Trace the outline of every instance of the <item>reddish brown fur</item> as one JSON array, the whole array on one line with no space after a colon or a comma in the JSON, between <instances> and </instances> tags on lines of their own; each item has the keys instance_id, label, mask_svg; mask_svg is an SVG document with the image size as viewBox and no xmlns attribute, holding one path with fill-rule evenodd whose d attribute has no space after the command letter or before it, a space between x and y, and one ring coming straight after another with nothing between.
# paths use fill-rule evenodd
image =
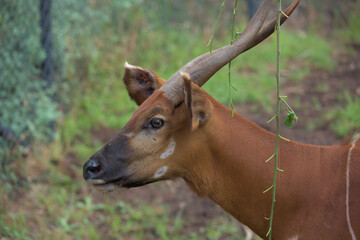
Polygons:
<instances>
[{"instance_id":1,"label":"reddish brown fur","mask_svg":"<svg viewBox=\"0 0 360 240\"><path fill-rule=\"evenodd\" d=\"M265 238L269 222L264 218L269 216L271 201L271 193L262 194L272 183L273 171L273 164L264 162L274 153L275 141L275 135L236 114L231 118L231 111L216 101L197 86L192 85L210 101L213 109L211 117L203 127L193 133L181 133L175 137L183 152L192 153L187 156L181 154L175 158L187 163L183 171L176 172L186 180L189 186L201 197L209 197L241 222L247 225L260 236ZM280 168L285 171L279 174L275 218L273 233L273 239L287 239L293 236L299 236L299 239L351 239L349 233L345 216L346 162L350 144L335 146L319 146L303 144L292 141L280 141ZM351 161L350 184L350 198L351 220L356 236L360 236L360 176L356 173L360 172L360 146L353 149Z\"/></svg>"},{"instance_id":2,"label":"reddish brown fur","mask_svg":"<svg viewBox=\"0 0 360 240\"><path fill-rule=\"evenodd\" d=\"M193 83L184 94L191 94L191 98L185 95L184 99L190 99L191 103L182 103L176 107L158 90L140 106L124 129L109 142L116 144L118 137L124 135L130 138L126 149L131 152L126 167L119 168L112 166L111 172L123 172L124 168L130 176L121 186L138 186L154 181L182 177L199 196L210 198L237 219L248 226L261 237L265 238L269 223L265 218L269 216L271 204L271 193L263 193L273 182L273 161L264 163L274 152L275 144L275 135L263 129L239 115L231 116L231 110L220 104L204 91ZM280 144L280 153L279 166L285 172L279 173L272 239L290 239L296 236L300 239L351 239L346 218L346 179L347 159L351 145L327 146L317 146L282 140ZM353 148L350 169L350 213L351 223L356 236L360 237L360 150L359 144ZM152 110L160 108L159 113L166 123L162 129L154 131L144 130L142 126L153 117ZM172 138L176 144L174 153L165 159L160 159L159 155L165 151ZM169 169L160 179L153 179L153 173L165 164ZM163 83L160 78L153 78L159 88ZM130 89L128 93L137 92L137 89ZM156 137L156 142L152 141Z\"/></svg>"},{"instance_id":3,"label":"reddish brown fur","mask_svg":"<svg viewBox=\"0 0 360 240\"><path fill-rule=\"evenodd\" d=\"M205 149L211 153L208 158L203 159L204 163L194 166L207 166L207 170L195 169L199 176L187 180L195 191L212 199L241 222L246 224L264 239L269 222L263 218L268 217L271 204L271 193L261 193L271 185L273 173L273 165L263 162L273 154L275 143L275 136L236 114L232 119L230 110L213 100L215 110L210 120L203 129L206 140L197 139L200 143L206 143L206 147L202 144L200 149ZM350 239L345 216L345 183L346 161L350 145L325 147L282 141L280 145L280 168L285 171L279 175L278 184L273 239L287 239L296 235L301 239ZM350 202L352 224L358 228L353 230L359 237L360 204L358 200L360 193L359 175L351 174ZM359 156L360 148L356 147L351 169L359 169L360 165ZM198 177L203 179L205 174L207 181L203 180L198 184ZM198 156L198 160L205 155L202 151Z\"/></svg>"}]
</instances>

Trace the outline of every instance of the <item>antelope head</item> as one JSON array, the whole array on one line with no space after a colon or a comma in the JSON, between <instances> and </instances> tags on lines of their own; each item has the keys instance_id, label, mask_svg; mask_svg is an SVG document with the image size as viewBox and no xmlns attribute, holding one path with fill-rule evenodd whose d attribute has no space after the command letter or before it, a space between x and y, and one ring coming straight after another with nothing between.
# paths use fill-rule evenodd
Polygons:
<instances>
[{"instance_id":1,"label":"antelope head","mask_svg":"<svg viewBox=\"0 0 360 240\"><path fill-rule=\"evenodd\" d=\"M125 70L124 81L130 96L136 103L140 105L124 128L119 132L96 153L90 159L84 166L84 178L103 190L113 190L115 186L128 187L136 187L156 181L179 176L185 169L191 158L190 151L180 151L189 144L195 148L195 141L198 136L196 129L204 125L211 116L212 106L205 94L201 89L190 81L189 75L183 74L184 93L185 101L176 105L166 96L165 91L160 88L165 81L149 70L125 63Z\"/></svg>"},{"instance_id":2,"label":"antelope head","mask_svg":"<svg viewBox=\"0 0 360 240\"><path fill-rule=\"evenodd\" d=\"M182 177L186 179L184 175L189 174L187 166L197 164L198 159L205 158L206 152L201 141L203 134L202 129L212 126L212 115L214 108L210 96L200 88L209 78L225 65L240 54L256 45L265 39L275 30L276 17L265 23L266 18L272 5L273 0L265 0L262 4L241 35L234 44L213 51L211 56L208 52L196 58L185 65L167 81L163 80L150 70L125 63L124 81L130 96L139 106L125 127L119 132L86 162L83 168L83 175L85 180L104 190L112 190L116 187L136 187L160 180ZM284 12L289 16L301 0L295 0ZM281 22L285 21L286 17L282 15Z\"/></svg>"}]
</instances>

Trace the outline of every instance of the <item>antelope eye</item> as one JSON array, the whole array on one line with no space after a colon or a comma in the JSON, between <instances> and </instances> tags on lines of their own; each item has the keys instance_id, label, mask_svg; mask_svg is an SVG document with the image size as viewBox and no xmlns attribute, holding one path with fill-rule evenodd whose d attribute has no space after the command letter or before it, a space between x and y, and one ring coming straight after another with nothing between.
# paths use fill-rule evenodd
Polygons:
<instances>
[{"instance_id":1,"label":"antelope eye","mask_svg":"<svg viewBox=\"0 0 360 240\"><path fill-rule=\"evenodd\" d=\"M159 118L155 118L151 119L151 120L150 124L152 128L159 129L162 127L163 127L164 123L165 123L163 119Z\"/></svg>"},{"instance_id":2,"label":"antelope eye","mask_svg":"<svg viewBox=\"0 0 360 240\"><path fill-rule=\"evenodd\" d=\"M140 78L138 79L137 79L140 85L144 85L146 82L144 79Z\"/></svg>"}]
</instances>

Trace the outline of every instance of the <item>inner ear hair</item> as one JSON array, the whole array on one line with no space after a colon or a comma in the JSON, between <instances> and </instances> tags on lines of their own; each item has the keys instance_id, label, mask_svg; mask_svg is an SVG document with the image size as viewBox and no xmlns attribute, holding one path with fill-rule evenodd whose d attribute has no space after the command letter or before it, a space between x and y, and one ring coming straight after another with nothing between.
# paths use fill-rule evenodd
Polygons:
<instances>
[{"instance_id":1,"label":"inner ear hair","mask_svg":"<svg viewBox=\"0 0 360 240\"><path fill-rule=\"evenodd\" d=\"M143 102L156 90L163 84L164 80L160 79L155 73L148 69L136 66L130 65L126 61L124 65L125 71L124 77L123 79L126 87L131 98L139 105Z\"/></svg>"},{"instance_id":2,"label":"inner ear hair","mask_svg":"<svg viewBox=\"0 0 360 240\"><path fill-rule=\"evenodd\" d=\"M132 78L130 80L134 83L141 85L151 85L155 88L158 88L155 74L153 73L148 69L137 66L130 65L126 61L124 65L126 71L129 71L131 75ZM134 81L135 79L135 83Z\"/></svg>"},{"instance_id":3,"label":"inner ear hair","mask_svg":"<svg viewBox=\"0 0 360 240\"><path fill-rule=\"evenodd\" d=\"M199 126L203 124L210 118L212 110L212 105L203 92L196 84L192 83L190 76L186 73L180 72L182 78L184 82L184 100L189 110L190 117L191 123L191 131L196 130Z\"/></svg>"},{"instance_id":4,"label":"inner ear hair","mask_svg":"<svg viewBox=\"0 0 360 240\"><path fill-rule=\"evenodd\" d=\"M190 116L192 120L192 105L191 107L192 101L192 94L191 79L188 73L180 72L182 79L183 77L184 85L184 90L185 102L187 105L190 111Z\"/></svg>"}]
</instances>

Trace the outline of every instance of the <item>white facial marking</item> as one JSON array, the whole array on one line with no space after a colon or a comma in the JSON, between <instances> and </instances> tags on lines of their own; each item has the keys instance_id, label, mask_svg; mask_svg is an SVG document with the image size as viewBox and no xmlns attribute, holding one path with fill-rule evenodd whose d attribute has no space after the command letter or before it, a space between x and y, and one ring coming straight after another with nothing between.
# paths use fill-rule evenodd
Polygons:
<instances>
[{"instance_id":1,"label":"white facial marking","mask_svg":"<svg viewBox=\"0 0 360 240\"><path fill-rule=\"evenodd\" d=\"M155 172L154 177L154 178L158 178L162 176L166 173L168 168L167 166L164 166L160 168Z\"/></svg>"},{"instance_id":2,"label":"white facial marking","mask_svg":"<svg viewBox=\"0 0 360 240\"><path fill-rule=\"evenodd\" d=\"M175 149L175 145L176 145L174 140L171 140L171 141L166 151L160 155L160 158L163 159L169 156L173 153Z\"/></svg>"},{"instance_id":3,"label":"white facial marking","mask_svg":"<svg viewBox=\"0 0 360 240\"><path fill-rule=\"evenodd\" d=\"M86 181L93 184L103 184L106 182L104 180L100 179L89 179L87 180Z\"/></svg>"},{"instance_id":4,"label":"white facial marking","mask_svg":"<svg viewBox=\"0 0 360 240\"><path fill-rule=\"evenodd\" d=\"M97 185L97 188L103 191L111 192L112 191L115 189L115 185L112 183L107 183L109 184L101 185Z\"/></svg>"},{"instance_id":5,"label":"white facial marking","mask_svg":"<svg viewBox=\"0 0 360 240\"><path fill-rule=\"evenodd\" d=\"M351 146L348 153L347 162L346 181L346 214L347 222L350 234L351 234L352 240L356 240L356 237L354 231L352 227L350 218L349 201L349 196L350 178L350 169L351 155L354 148L356 144L360 139L360 133L359 133L352 138Z\"/></svg>"},{"instance_id":6,"label":"white facial marking","mask_svg":"<svg viewBox=\"0 0 360 240\"><path fill-rule=\"evenodd\" d=\"M288 239L291 240L298 240L300 238L298 236L294 236L294 237Z\"/></svg>"}]
</instances>

